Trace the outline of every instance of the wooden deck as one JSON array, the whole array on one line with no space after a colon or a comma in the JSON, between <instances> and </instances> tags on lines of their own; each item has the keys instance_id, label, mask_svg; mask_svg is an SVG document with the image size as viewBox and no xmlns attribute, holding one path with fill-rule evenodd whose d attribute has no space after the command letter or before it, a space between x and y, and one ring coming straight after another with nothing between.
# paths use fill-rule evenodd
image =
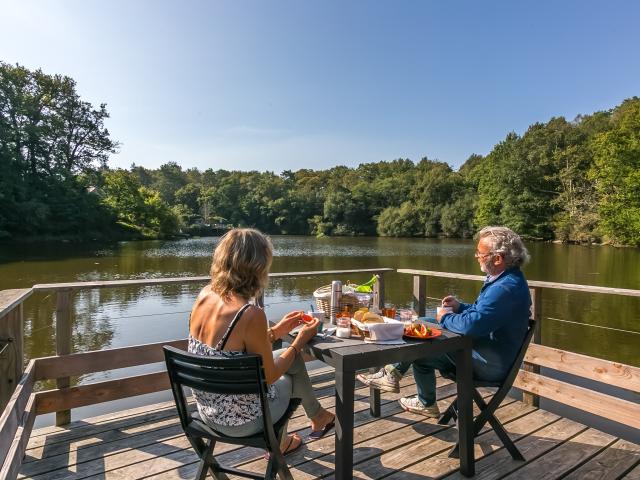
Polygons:
<instances>
[{"instance_id":1,"label":"wooden deck","mask_svg":"<svg viewBox=\"0 0 640 480\"><path fill-rule=\"evenodd\" d=\"M83 479L194 478L198 459L183 435L172 401L74 422L64 427L47 427L32 432L19 477L47 480L64 479ZM514 462L490 428L486 428L475 441L477 479L495 478L640 479L640 445L626 441L512 399L506 399L496 414L528 461ZM360 479L403 479L464 478L457 473L458 461L447 456L457 437L456 427L446 427L414 414L403 412L396 400L401 396L415 393L413 377L403 379L401 394L383 394L382 417L374 419L368 413L368 388L356 389L354 444L354 477ZM322 439L307 443L301 450L286 457L295 478L332 478L334 466L333 434ZM264 471L265 462L259 450L222 445L216 449L220 460L251 470ZM312 378L322 404L331 409L334 404L333 376L331 368L312 371ZM439 405L443 411L455 393L455 385L439 377ZM289 423L289 431L296 430L304 437L308 432L308 421L300 409Z\"/></svg>"}]
</instances>

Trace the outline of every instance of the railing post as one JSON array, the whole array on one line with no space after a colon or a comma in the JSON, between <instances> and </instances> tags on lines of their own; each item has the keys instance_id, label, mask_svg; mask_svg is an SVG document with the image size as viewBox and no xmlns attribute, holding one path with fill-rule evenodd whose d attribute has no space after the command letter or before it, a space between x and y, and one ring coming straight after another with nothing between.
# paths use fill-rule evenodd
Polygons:
<instances>
[{"instance_id":1,"label":"railing post","mask_svg":"<svg viewBox=\"0 0 640 480\"><path fill-rule=\"evenodd\" d=\"M385 293L384 282L384 278L383 274L376 274L377 280L373 287L373 306L376 307L382 311L384 307L384 299Z\"/></svg>"},{"instance_id":2,"label":"railing post","mask_svg":"<svg viewBox=\"0 0 640 480\"><path fill-rule=\"evenodd\" d=\"M23 307L21 303L0 318L0 413L4 410L18 383L23 373Z\"/></svg>"},{"instance_id":3,"label":"railing post","mask_svg":"<svg viewBox=\"0 0 640 480\"><path fill-rule=\"evenodd\" d=\"M71 354L72 320L72 303L73 289L58 290L57 296L56 317L56 353L58 356ZM70 423L71 419L71 414L70 410L56 411L56 426L61 426ZM64 377L56 379L57 389L69 388L70 384L70 377Z\"/></svg>"},{"instance_id":4,"label":"railing post","mask_svg":"<svg viewBox=\"0 0 640 480\"><path fill-rule=\"evenodd\" d=\"M414 275L413 280L413 304L415 309L418 316L421 317L425 316L426 312L426 276L418 275Z\"/></svg>"},{"instance_id":5,"label":"railing post","mask_svg":"<svg viewBox=\"0 0 640 480\"><path fill-rule=\"evenodd\" d=\"M541 339L542 303L542 287L531 287L530 292L532 301L531 312L531 318L535 320L535 328L532 340L532 343L541 344L542 338ZM523 392L523 403L536 407L539 407L540 401L540 397L534 394ZM540 366L526 362L524 362L522 370L538 374L540 373Z\"/></svg>"}]
</instances>

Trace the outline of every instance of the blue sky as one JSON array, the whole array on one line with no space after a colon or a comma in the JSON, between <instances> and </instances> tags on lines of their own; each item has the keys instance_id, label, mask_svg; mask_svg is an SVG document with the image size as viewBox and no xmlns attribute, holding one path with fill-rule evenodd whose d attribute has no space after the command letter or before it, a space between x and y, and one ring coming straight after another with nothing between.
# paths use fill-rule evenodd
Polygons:
<instances>
[{"instance_id":1,"label":"blue sky","mask_svg":"<svg viewBox=\"0 0 640 480\"><path fill-rule=\"evenodd\" d=\"M511 130L521 134L530 124L557 116L573 119L577 114L612 108L628 97L640 94L640 2L631 1L501 1L245 1L0 0L0 60L72 76L82 97L96 104L105 102L112 117L106 122L113 138L121 142L120 153L111 157L111 167L138 164L153 168L171 160L188 167L283 171L287 169L320 168L402 158L417 161L426 156L459 167L471 153L485 154Z\"/></svg>"}]
</instances>

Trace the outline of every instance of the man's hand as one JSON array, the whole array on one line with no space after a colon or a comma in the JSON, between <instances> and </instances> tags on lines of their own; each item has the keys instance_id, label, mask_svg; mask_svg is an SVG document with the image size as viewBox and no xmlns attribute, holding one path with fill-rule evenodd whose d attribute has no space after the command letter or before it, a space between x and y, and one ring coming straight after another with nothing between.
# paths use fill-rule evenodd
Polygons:
<instances>
[{"instance_id":1,"label":"man's hand","mask_svg":"<svg viewBox=\"0 0 640 480\"><path fill-rule=\"evenodd\" d=\"M460 303L456 298L455 296L450 295L445 297L441 300L442 307L451 307L454 313L458 313L459 307L460 307Z\"/></svg>"},{"instance_id":2,"label":"man's hand","mask_svg":"<svg viewBox=\"0 0 640 480\"><path fill-rule=\"evenodd\" d=\"M282 338L290 332L290 331L303 323L302 318L303 311L292 311L284 316L277 324L272 327L276 339Z\"/></svg>"}]
</instances>

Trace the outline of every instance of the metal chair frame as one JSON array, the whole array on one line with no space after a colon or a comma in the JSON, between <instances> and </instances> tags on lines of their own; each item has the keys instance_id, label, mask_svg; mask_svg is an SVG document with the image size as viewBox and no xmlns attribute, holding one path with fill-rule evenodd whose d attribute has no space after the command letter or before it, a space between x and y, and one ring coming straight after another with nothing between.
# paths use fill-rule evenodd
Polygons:
<instances>
[{"instance_id":1,"label":"metal chair frame","mask_svg":"<svg viewBox=\"0 0 640 480\"><path fill-rule=\"evenodd\" d=\"M223 353L219 356L205 356L191 354L170 346L164 346L165 361L177 410L184 433L200 459L198 471L195 478L201 480L210 472L214 479L227 479L227 473L253 479L275 479L277 475L286 480L294 480L280 450L280 441L284 433L287 422L300 403L300 399L291 399L284 416L273 425L267 401L267 386L261 356L253 354L236 355ZM190 413L188 409L183 387L189 387L205 392L221 394L258 394L262 410L263 430L255 435L244 437L230 437L214 430L201 419L197 411ZM221 464L215 459L213 452L216 442L262 448L270 452L265 476Z\"/></svg>"},{"instance_id":2,"label":"metal chair frame","mask_svg":"<svg viewBox=\"0 0 640 480\"><path fill-rule=\"evenodd\" d=\"M524 461L524 457L509 437L503 426L495 416L495 412L510 390L522 364L525 355L534 333L535 320L530 319L527 332L520 349L505 379L501 382L486 382L474 380L473 400L481 411L474 420L473 430L474 438L478 435L484 425L488 422L511 455L514 460L520 460ZM448 408L437 423L445 425L452 419L457 421L457 397ZM487 403L477 389L481 387L498 387L497 391ZM459 444L456 445L449 456L455 458L459 458ZM443 374L445 378L455 380L455 375Z\"/></svg>"}]
</instances>

